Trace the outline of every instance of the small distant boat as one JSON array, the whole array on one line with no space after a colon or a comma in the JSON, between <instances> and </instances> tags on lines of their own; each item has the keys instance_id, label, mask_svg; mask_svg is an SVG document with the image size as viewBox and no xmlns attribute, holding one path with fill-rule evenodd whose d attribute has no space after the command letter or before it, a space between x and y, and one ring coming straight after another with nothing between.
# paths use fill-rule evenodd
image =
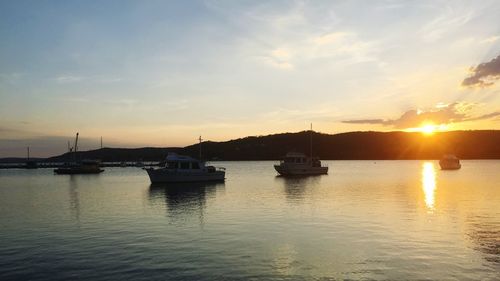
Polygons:
<instances>
[{"instance_id":1,"label":"small distant boat","mask_svg":"<svg viewBox=\"0 0 500 281\"><path fill-rule=\"evenodd\" d=\"M450 155L452 154L448 155L444 155L443 158L440 159L439 164L442 170L456 170L461 168L460 160L454 155Z\"/></svg>"},{"instance_id":2,"label":"small distant boat","mask_svg":"<svg viewBox=\"0 0 500 281\"><path fill-rule=\"evenodd\" d=\"M65 163L63 167L58 168L54 170L54 173L59 174L98 174L104 171L104 170L100 168L100 160L88 160L76 161L76 154L79 134L77 132L75 141L75 145L73 149L69 148L69 142L68 147L69 151L74 153L75 157L75 161L71 163Z\"/></svg>"},{"instance_id":3,"label":"small distant boat","mask_svg":"<svg viewBox=\"0 0 500 281\"><path fill-rule=\"evenodd\" d=\"M28 169L37 169L38 167L38 165L36 161L30 160L30 149L31 148L27 147L27 160L25 164L25 168Z\"/></svg>"},{"instance_id":4,"label":"small distant boat","mask_svg":"<svg viewBox=\"0 0 500 281\"><path fill-rule=\"evenodd\" d=\"M281 175L285 176L304 175L319 175L328 173L328 167L320 165L322 164L318 157L307 157L302 153L290 152L286 154L284 159L280 161L280 165L274 165L275 170Z\"/></svg>"},{"instance_id":5,"label":"small distant boat","mask_svg":"<svg viewBox=\"0 0 500 281\"><path fill-rule=\"evenodd\" d=\"M38 166L37 162L33 161L29 160L31 161L27 161L25 164L25 168L28 169L37 169L38 167Z\"/></svg>"},{"instance_id":6,"label":"small distant boat","mask_svg":"<svg viewBox=\"0 0 500 281\"><path fill-rule=\"evenodd\" d=\"M166 158L165 165L160 168L152 168L154 167L145 168L152 183L169 183L192 182L225 181L225 169L212 166L206 166L204 161L203 161L187 156L178 155L174 153L169 153Z\"/></svg>"},{"instance_id":7,"label":"small distant boat","mask_svg":"<svg viewBox=\"0 0 500 281\"><path fill-rule=\"evenodd\" d=\"M328 167L321 164L319 157L313 157L312 142L312 136L313 134L312 125L311 123L310 136L310 157L307 157L304 153L291 152L287 153L284 159L280 161L280 165L274 165L275 170L282 176L298 176L315 175L328 174Z\"/></svg>"},{"instance_id":8,"label":"small distant boat","mask_svg":"<svg viewBox=\"0 0 500 281\"><path fill-rule=\"evenodd\" d=\"M63 167L55 169L54 172L57 174L98 174L104 171L104 170L100 168L100 161L96 160L82 160L84 161L73 163L67 164Z\"/></svg>"}]
</instances>

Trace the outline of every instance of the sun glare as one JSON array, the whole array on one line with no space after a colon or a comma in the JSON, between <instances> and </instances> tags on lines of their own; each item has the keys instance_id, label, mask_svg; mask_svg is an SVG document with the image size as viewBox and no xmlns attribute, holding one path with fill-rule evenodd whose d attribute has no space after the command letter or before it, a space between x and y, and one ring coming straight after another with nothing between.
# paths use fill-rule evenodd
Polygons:
<instances>
[{"instance_id":1,"label":"sun glare","mask_svg":"<svg viewBox=\"0 0 500 281\"><path fill-rule=\"evenodd\" d=\"M434 133L436 131L437 127L436 125L428 124L421 126L420 129L423 134L430 135Z\"/></svg>"},{"instance_id":2,"label":"sun glare","mask_svg":"<svg viewBox=\"0 0 500 281\"><path fill-rule=\"evenodd\" d=\"M406 129L405 131L410 132L419 132L425 135L429 135L429 136L439 131L446 131L448 128L448 126L443 124L439 125L438 125L431 123L424 123L419 127Z\"/></svg>"}]
</instances>

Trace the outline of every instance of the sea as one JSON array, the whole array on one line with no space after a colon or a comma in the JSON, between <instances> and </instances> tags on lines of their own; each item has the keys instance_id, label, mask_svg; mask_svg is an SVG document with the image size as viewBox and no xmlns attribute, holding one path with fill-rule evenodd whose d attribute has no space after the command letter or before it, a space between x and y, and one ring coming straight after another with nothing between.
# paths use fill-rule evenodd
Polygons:
<instances>
[{"instance_id":1,"label":"sea","mask_svg":"<svg viewBox=\"0 0 500 281\"><path fill-rule=\"evenodd\" d=\"M322 161L330 167L328 175L304 177L279 177L273 167L274 161L214 162L210 164L227 168L225 183L151 185L146 172L137 167L108 168L100 175L55 175L52 169L16 169L0 170L0 280L299 280L500 280L500 160L462 160L462 169L453 171L440 170L437 160L423 161Z\"/></svg>"}]
</instances>

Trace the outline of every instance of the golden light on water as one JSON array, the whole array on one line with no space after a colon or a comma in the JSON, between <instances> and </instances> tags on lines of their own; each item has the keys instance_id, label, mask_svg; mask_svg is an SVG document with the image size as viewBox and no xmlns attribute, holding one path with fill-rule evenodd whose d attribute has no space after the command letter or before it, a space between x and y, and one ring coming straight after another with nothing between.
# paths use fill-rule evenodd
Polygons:
<instances>
[{"instance_id":1,"label":"golden light on water","mask_svg":"<svg viewBox=\"0 0 500 281\"><path fill-rule=\"evenodd\" d=\"M436 174L434 164L431 162L425 162L422 167L422 186L424 193L426 206L430 209L434 209L435 200L436 178Z\"/></svg>"}]
</instances>

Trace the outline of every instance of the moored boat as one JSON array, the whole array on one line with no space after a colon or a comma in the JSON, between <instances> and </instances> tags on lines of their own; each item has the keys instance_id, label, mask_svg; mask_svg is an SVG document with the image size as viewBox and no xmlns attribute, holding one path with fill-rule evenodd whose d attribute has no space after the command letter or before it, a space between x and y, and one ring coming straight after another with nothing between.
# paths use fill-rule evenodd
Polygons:
<instances>
[{"instance_id":1,"label":"moored boat","mask_svg":"<svg viewBox=\"0 0 500 281\"><path fill-rule=\"evenodd\" d=\"M274 165L275 170L281 175L285 176L302 175L319 175L328 173L328 167L322 166L321 162L318 157L308 157L302 153L290 152L286 154L284 159L280 161L280 165Z\"/></svg>"},{"instance_id":2,"label":"moored boat","mask_svg":"<svg viewBox=\"0 0 500 281\"><path fill-rule=\"evenodd\" d=\"M460 160L454 155L448 154L450 155L444 155L443 158L440 159L439 164L442 170L456 170L461 168Z\"/></svg>"},{"instance_id":3,"label":"moored boat","mask_svg":"<svg viewBox=\"0 0 500 281\"><path fill-rule=\"evenodd\" d=\"M104 171L104 170L100 168L100 161L96 160L82 160L84 161L66 164L64 166L56 169L53 171L57 174L98 174Z\"/></svg>"},{"instance_id":4,"label":"moored boat","mask_svg":"<svg viewBox=\"0 0 500 281\"><path fill-rule=\"evenodd\" d=\"M69 152L74 154L75 161L73 162L65 163L63 167L60 167L54 170L54 174L98 174L104 171L104 170L100 168L100 160L86 160L78 161L76 160L77 156L76 156L78 141L79 133L77 133L75 141L74 148L70 148L68 143L68 148Z\"/></svg>"},{"instance_id":5,"label":"moored boat","mask_svg":"<svg viewBox=\"0 0 500 281\"><path fill-rule=\"evenodd\" d=\"M25 168L28 169L34 169L38 168L38 165L36 161L30 160L30 149L31 148L27 147L27 160L25 164Z\"/></svg>"},{"instance_id":6,"label":"moored boat","mask_svg":"<svg viewBox=\"0 0 500 281\"><path fill-rule=\"evenodd\" d=\"M312 125L311 123L310 136L310 153L308 158L304 153L291 152L287 153L283 160L281 160L279 165L274 165L275 170L282 176L298 176L315 175L328 174L328 167L321 164L319 157L313 157L312 140L313 134Z\"/></svg>"},{"instance_id":7,"label":"moored boat","mask_svg":"<svg viewBox=\"0 0 500 281\"><path fill-rule=\"evenodd\" d=\"M225 169L220 167L206 166L204 161L203 161L187 156L178 155L174 153L171 153L167 155L164 166L160 168L148 167L150 168L145 168L152 183L163 183L196 182L221 181L225 181Z\"/></svg>"}]
</instances>

